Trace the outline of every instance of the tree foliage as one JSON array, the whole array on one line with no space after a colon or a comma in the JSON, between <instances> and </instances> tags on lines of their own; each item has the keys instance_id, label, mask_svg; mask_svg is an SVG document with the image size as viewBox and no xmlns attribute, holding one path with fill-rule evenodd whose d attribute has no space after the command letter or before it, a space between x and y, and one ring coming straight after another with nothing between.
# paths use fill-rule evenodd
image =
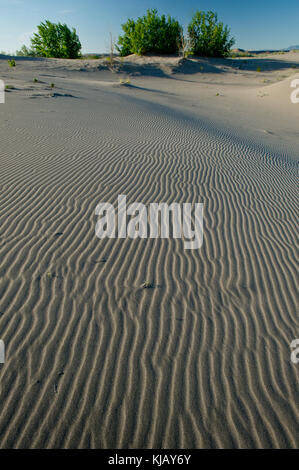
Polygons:
<instances>
[{"instance_id":1,"label":"tree foliage","mask_svg":"<svg viewBox=\"0 0 299 470\"><path fill-rule=\"evenodd\" d=\"M119 36L117 49L122 57L133 53L140 55L147 53L168 54L175 53L178 51L182 28L178 21L168 16L162 15L160 18L156 9L148 9L146 15L140 17L136 20L129 19L122 27L125 35Z\"/></svg>"},{"instance_id":2,"label":"tree foliage","mask_svg":"<svg viewBox=\"0 0 299 470\"><path fill-rule=\"evenodd\" d=\"M193 17L192 20L188 26L188 33L192 54L210 57L223 57L227 55L235 42L234 38L230 38L230 29L221 22L218 22L218 17L217 13L210 11L206 12L202 11L197 11Z\"/></svg>"},{"instance_id":3,"label":"tree foliage","mask_svg":"<svg viewBox=\"0 0 299 470\"><path fill-rule=\"evenodd\" d=\"M69 29L67 25L60 23L56 24L49 21L44 21L38 27L38 33L35 33L31 41L31 47L33 52L36 56L43 57L66 58L74 59L80 57L81 44L75 29Z\"/></svg>"},{"instance_id":4,"label":"tree foliage","mask_svg":"<svg viewBox=\"0 0 299 470\"><path fill-rule=\"evenodd\" d=\"M29 57L35 57L36 55L36 53L31 49L30 49L24 45L23 45L20 50L17 50L16 52L16 56Z\"/></svg>"}]
</instances>

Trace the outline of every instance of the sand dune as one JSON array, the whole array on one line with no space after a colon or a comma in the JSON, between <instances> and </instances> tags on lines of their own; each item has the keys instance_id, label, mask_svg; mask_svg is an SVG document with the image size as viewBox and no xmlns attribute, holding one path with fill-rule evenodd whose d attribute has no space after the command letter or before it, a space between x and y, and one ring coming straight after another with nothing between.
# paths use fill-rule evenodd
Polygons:
<instances>
[{"instance_id":1,"label":"sand dune","mask_svg":"<svg viewBox=\"0 0 299 470\"><path fill-rule=\"evenodd\" d=\"M280 106L284 104L288 106L289 109L296 109L292 105L293 103L291 102L290 95L292 91L295 91L294 88L298 88L298 84L292 85L292 82L296 81L296 84L299 79L299 75L298 73L286 78L278 83L272 84L266 87L263 87L263 91L269 96L273 104L278 103Z\"/></svg>"},{"instance_id":2,"label":"sand dune","mask_svg":"<svg viewBox=\"0 0 299 470\"><path fill-rule=\"evenodd\" d=\"M298 336L297 241L298 213L297 164L293 153L299 150L295 133L283 140L284 152L273 150L276 141L269 135L251 133L257 120L270 125L272 101L255 115L234 108L235 96L223 77L224 100L217 96L219 82L205 86L203 75L191 85L181 77L131 79L131 87L112 87L96 82L107 80L101 71L70 77L67 67L62 78L57 74L32 88L29 78L33 64L19 63L10 79L17 88L6 95L6 105L0 105L1 134L0 283L0 337L6 343L6 363L0 366L0 447L6 448L295 448L299 443L298 404L298 366L290 362L290 342ZM129 202L204 202L204 242L201 250L185 250L181 239L118 240L99 240L95 235L95 207L100 201L116 204L118 194L126 194ZM48 61L37 64L41 75L49 68ZM55 79L56 99L46 86ZM196 86L197 94L192 107L189 98ZM285 83L271 87L275 96ZM230 106L230 121L221 120ZM152 282L153 288L143 289L144 281ZM118 79L114 73L109 80L117 85ZM256 97L259 84L252 86Z\"/></svg>"}]
</instances>

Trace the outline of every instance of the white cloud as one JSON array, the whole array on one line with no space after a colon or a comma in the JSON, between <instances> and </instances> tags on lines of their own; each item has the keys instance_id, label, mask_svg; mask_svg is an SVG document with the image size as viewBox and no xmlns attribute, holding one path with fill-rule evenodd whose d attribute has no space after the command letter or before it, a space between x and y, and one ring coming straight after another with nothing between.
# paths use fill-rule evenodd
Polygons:
<instances>
[{"instance_id":1,"label":"white cloud","mask_svg":"<svg viewBox=\"0 0 299 470\"><path fill-rule=\"evenodd\" d=\"M30 42L30 39L36 31L37 30L32 30L34 31L26 32L22 33L19 37L18 35L18 42L19 40L22 44L26 43L25 44Z\"/></svg>"},{"instance_id":2,"label":"white cloud","mask_svg":"<svg viewBox=\"0 0 299 470\"><path fill-rule=\"evenodd\" d=\"M74 13L76 11L69 9L63 9L65 10L60 10L59 13L64 15L65 13L65 15Z\"/></svg>"}]
</instances>

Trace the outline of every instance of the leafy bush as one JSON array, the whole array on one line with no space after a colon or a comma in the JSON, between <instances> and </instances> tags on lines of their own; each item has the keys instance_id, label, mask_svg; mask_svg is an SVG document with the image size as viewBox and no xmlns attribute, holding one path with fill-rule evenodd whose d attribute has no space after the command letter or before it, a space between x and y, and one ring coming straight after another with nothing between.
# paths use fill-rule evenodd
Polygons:
<instances>
[{"instance_id":1,"label":"leafy bush","mask_svg":"<svg viewBox=\"0 0 299 470\"><path fill-rule=\"evenodd\" d=\"M90 53L92 54L88 54L82 55L81 54L80 59L85 60L95 60L102 59L103 57L102 55L98 54L94 54Z\"/></svg>"},{"instance_id":2,"label":"leafy bush","mask_svg":"<svg viewBox=\"0 0 299 470\"><path fill-rule=\"evenodd\" d=\"M35 57L36 55L36 54L33 50L28 48L24 45L23 45L20 50L17 50L16 52L16 56L27 57Z\"/></svg>"},{"instance_id":3,"label":"leafy bush","mask_svg":"<svg viewBox=\"0 0 299 470\"><path fill-rule=\"evenodd\" d=\"M32 50L36 56L43 57L66 58L77 58L80 56L81 44L75 29L70 30L66 24L57 23L57 24L47 21L38 25L38 33L35 33L31 41Z\"/></svg>"},{"instance_id":4,"label":"leafy bush","mask_svg":"<svg viewBox=\"0 0 299 470\"><path fill-rule=\"evenodd\" d=\"M247 51L236 51L232 50L227 54L232 58L242 58L253 57L253 54Z\"/></svg>"},{"instance_id":5,"label":"leafy bush","mask_svg":"<svg viewBox=\"0 0 299 470\"><path fill-rule=\"evenodd\" d=\"M122 27L124 35L119 37L117 49L122 57L133 53L140 55L147 53L169 54L178 52L182 28L178 21L168 16L163 15L159 17L156 9L148 9L146 15L135 20L129 19Z\"/></svg>"},{"instance_id":6,"label":"leafy bush","mask_svg":"<svg viewBox=\"0 0 299 470\"><path fill-rule=\"evenodd\" d=\"M205 12L201 11L197 11L193 17L188 27L188 32L191 49L194 54L209 57L223 57L227 55L235 42L234 38L230 38L230 29L221 22L218 22L218 17L217 13L211 11Z\"/></svg>"}]
</instances>

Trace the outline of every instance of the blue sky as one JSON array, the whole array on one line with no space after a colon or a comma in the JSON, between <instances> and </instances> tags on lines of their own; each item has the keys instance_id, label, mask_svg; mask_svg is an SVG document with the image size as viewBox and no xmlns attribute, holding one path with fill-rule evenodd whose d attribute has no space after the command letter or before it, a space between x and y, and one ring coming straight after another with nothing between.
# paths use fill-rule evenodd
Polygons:
<instances>
[{"instance_id":1,"label":"blue sky","mask_svg":"<svg viewBox=\"0 0 299 470\"><path fill-rule=\"evenodd\" d=\"M299 0L282 1L278 0L162 0L58 0L0 0L0 50L12 53L23 44L29 45L29 39L40 22L46 19L56 22L60 21L76 28L83 47L83 52L108 52L110 31L116 38L121 32L121 25L129 17L133 18L141 15L149 8L157 8L160 13L168 13L180 20L183 25L187 25L195 10L212 10L217 11L220 19L231 27L231 31L237 41L235 47L247 49L278 49L299 44Z\"/></svg>"}]
</instances>

